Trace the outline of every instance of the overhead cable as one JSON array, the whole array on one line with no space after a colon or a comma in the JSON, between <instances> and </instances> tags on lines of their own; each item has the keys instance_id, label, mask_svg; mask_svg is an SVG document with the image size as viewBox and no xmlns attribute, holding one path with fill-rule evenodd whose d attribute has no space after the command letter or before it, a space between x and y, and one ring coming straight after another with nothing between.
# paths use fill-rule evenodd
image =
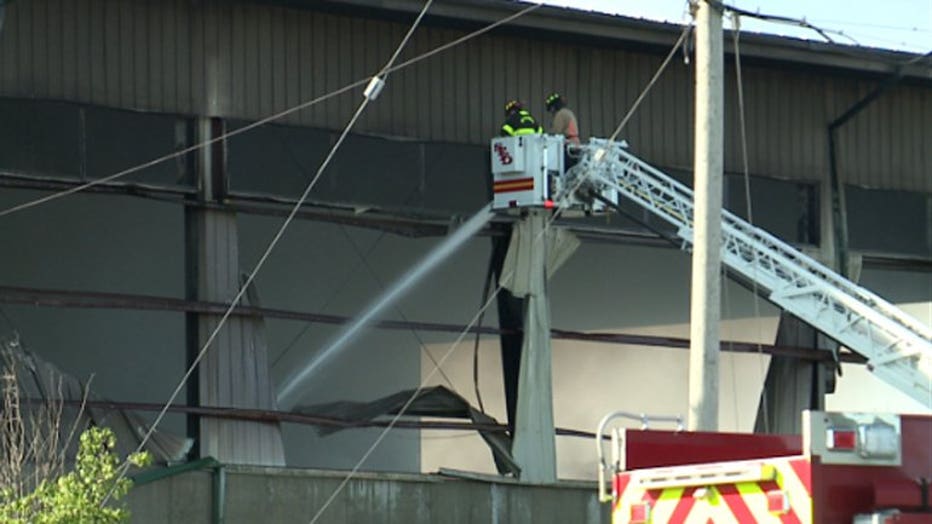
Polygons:
<instances>
[{"instance_id":1,"label":"overhead cable","mask_svg":"<svg viewBox=\"0 0 932 524\"><path fill-rule=\"evenodd\" d=\"M685 25L681 34L675 44L651 79L630 108L628 112L621 121L609 138L610 141L614 141L626 125L656 82L662 74L680 46L684 44L690 32L692 24Z\"/></svg>"},{"instance_id":2,"label":"overhead cable","mask_svg":"<svg viewBox=\"0 0 932 524\"><path fill-rule=\"evenodd\" d=\"M384 84L384 80L376 76L369 83L362 101L319 167L316 173L270 242L253 269L248 275L228 307L197 354L158 415L145 434L136 450L136 454L141 451L193 373L232 313L284 234L288 227L316 184L353 127L371 101L375 99ZM423 9L399 46L402 47L407 42L433 1L428 0ZM114 486L118 485L118 480L125 476L130 466L129 461L124 461L119 470ZM381 70L379 75L384 75L392 66L394 61L400 53L400 49L396 49L395 53ZM113 492L113 486L100 504L106 504Z\"/></svg>"},{"instance_id":3,"label":"overhead cable","mask_svg":"<svg viewBox=\"0 0 932 524\"><path fill-rule=\"evenodd\" d=\"M362 465L381 443L387 435L398 422L423 389L462 341L504 288L501 282L508 282L513 275L513 271L500 277L499 283L439 360L438 366L434 367L422 381L402 407L398 411L337 487L311 519L310 524L316 523L323 514L358 471ZM545 222L544 226L532 242L541 242L552 223L558 218L560 212L554 212ZM656 79L678 47L682 44L685 37L681 36L653 80ZM581 186L586 178L581 175L567 194L574 194ZM642 100L653 84L652 80L638 99ZM626 115L625 120L635 111L636 106ZM624 121L618 126L618 132L623 127ZM688 26L684 31L684 35L688 34ZM604 157L598 161L603 161Z\"/></svg>"},{"instance_id":4,"label":"overhead cable","mask_svg":"<svg viewBox=\"0 0 932 524\"><path fill-rule=\"evenodd\" d=\"M480 36L495 28L512 21L538 8L541 4L533 4L524 9L419 55L389 67L384 67L376 77L367 77L353 82L342 87L238 128L209 139L112 174L77 186L8 208L0 211L0 217L2 217L98 186L199 150L209 145L228 139L277 120L367 84L372 84L374 79L405 68Z\"/></svg>"},{"instance_id":5,"label":"overhead cable","mask_svg":"<svg viewBox=\"0 0 932 524\"><path fill-rule=\"evenodd\" d=\"M734 25L733 37L734 43L734 53L737 93L738 97L738 109L741 145L742 167L744 186L744 193L747 209L747 222L754 227L753 208L750 187L749 162L745 105L740 50L740 13L733 12L732 20ZM758 280L755 275L751 280L755 323L758 328L757 344L758 356L758 369L762 383L766 384L766 373L763 362L763 346L761 342L762 334L760 330L761 323L760 302L760 296L758 286ZM765 432L770 432L769 404L767 395L761 394L761 407ZM758 267L755 264L753 271L756 276Z\"/></svg>"}]
</instances>

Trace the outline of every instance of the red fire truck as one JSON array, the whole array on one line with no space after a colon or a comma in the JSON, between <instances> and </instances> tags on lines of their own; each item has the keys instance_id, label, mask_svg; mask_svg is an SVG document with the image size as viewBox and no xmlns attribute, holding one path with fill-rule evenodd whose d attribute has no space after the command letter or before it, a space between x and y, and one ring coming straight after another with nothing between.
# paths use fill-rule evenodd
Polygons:
<instances>
[{"instance_id":1,"label":"red fire truck","mask_svg":"<svg viewBox=\"0 0 932 524\"><path fill-rule=\"evenodd\" d=\"M610 423L621 417L635 417L647 421L643 416L619 412L604 417L598 433L600 500L612 503L613 524L674 523L730 523L907 524L932 523L932 488L932 416L836 413L809 411L803 413L803 435L776 435L703 432L616 429L611 432L611 459L605 458L603 436ZM607 493L609 474L612 494Z\"/></svg>"}]
</instances>

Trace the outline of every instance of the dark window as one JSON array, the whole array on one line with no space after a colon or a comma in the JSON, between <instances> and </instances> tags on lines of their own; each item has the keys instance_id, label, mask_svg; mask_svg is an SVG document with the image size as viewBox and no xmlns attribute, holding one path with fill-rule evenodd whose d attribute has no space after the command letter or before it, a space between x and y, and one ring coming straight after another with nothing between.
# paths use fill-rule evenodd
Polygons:
<instances>
[{"instance_id":1,"label":"dark window","mask_svg":"<svg viewBox=\"0 0 932 524\"><path fill-rule=\"evenodd\" d=\"M932 256L932 197L920 193L900 191L867 189L853 186L846 186L847 217L849 244L852 249L868 251Z\"/></svg>"}]
</instances>

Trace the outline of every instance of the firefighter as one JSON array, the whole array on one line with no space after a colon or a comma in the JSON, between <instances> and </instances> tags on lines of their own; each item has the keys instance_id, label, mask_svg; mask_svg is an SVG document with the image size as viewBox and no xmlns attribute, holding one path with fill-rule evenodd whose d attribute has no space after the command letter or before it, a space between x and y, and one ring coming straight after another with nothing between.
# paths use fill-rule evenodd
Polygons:
<instances>
[{"instance_id":1,"label":"firefighter","mask_svg":"<svg viewBox=\"0 0 932 524\"><path fill-rule=\"evenodd\" d=\"M559 94L555 92L549 95L545 100L545 107L553 116L552 122L549 132L555 135L563 135L566 139L567 144L579 145L580 143L577 120L575 115L566 105L565 99Z\"/></svg>"},{"instance_id":2,"label":"firefighter","mask_svg":"<svg viewBox=\"0 0 932 524\"><path fill-rule=\"evenodd\" d=\"M543 129L534 117L528 111L524 109L522 103L516 100L510 100L504 106L506 119L501 128L501 136L518 136L543 133Z\"/></svg>"},{"instance_id":3,"label":"firefighter","mask_svg":"<svg viewBox=\"0 0 932 524\"><path fill-rule=\"evenodd\" d=\"M566 100L559 94L553 91L545 100L545 104L546 110L552 114L552 120L549 132L554 135L563 135L565 139L564 164L564 169L568 170L579 162L578 153L574 148L580 144L579 134L577 120L574 113L566 106Z\"/></svg>"}]
</instances>

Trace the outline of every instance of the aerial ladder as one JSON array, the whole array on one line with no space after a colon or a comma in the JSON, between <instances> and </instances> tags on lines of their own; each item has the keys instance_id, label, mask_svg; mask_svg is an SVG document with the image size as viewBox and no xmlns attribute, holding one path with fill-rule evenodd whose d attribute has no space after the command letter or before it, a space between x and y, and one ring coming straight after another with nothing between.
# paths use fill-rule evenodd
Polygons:
<instances>
[{"instance_id":1,"label":"aerial ladder","mask_svg":"<svg viewBox=\"0 0 932 524\"><path fill-rule=\"evenodd\" d=\"M752 225L726 210L722 210L722 260L729 270L754 283L759 292L776 305L800 318L844 346L866 358L868 369L881 379L927 407L932 409L932 330L875 294L855 284L764 230ZM494 198L493 207L500 210L530 206L550 207L568 211L575 209L589 213L605 211L606 202L618 206L620 196L631 200L672 226L685 251L691 249L693 240L693 194L691 189L633 155L625 143L594 138L572 151L579 163L564 171L563 137L532 135L493 139L491 148Z\"/></svg>"}]
</instances>

